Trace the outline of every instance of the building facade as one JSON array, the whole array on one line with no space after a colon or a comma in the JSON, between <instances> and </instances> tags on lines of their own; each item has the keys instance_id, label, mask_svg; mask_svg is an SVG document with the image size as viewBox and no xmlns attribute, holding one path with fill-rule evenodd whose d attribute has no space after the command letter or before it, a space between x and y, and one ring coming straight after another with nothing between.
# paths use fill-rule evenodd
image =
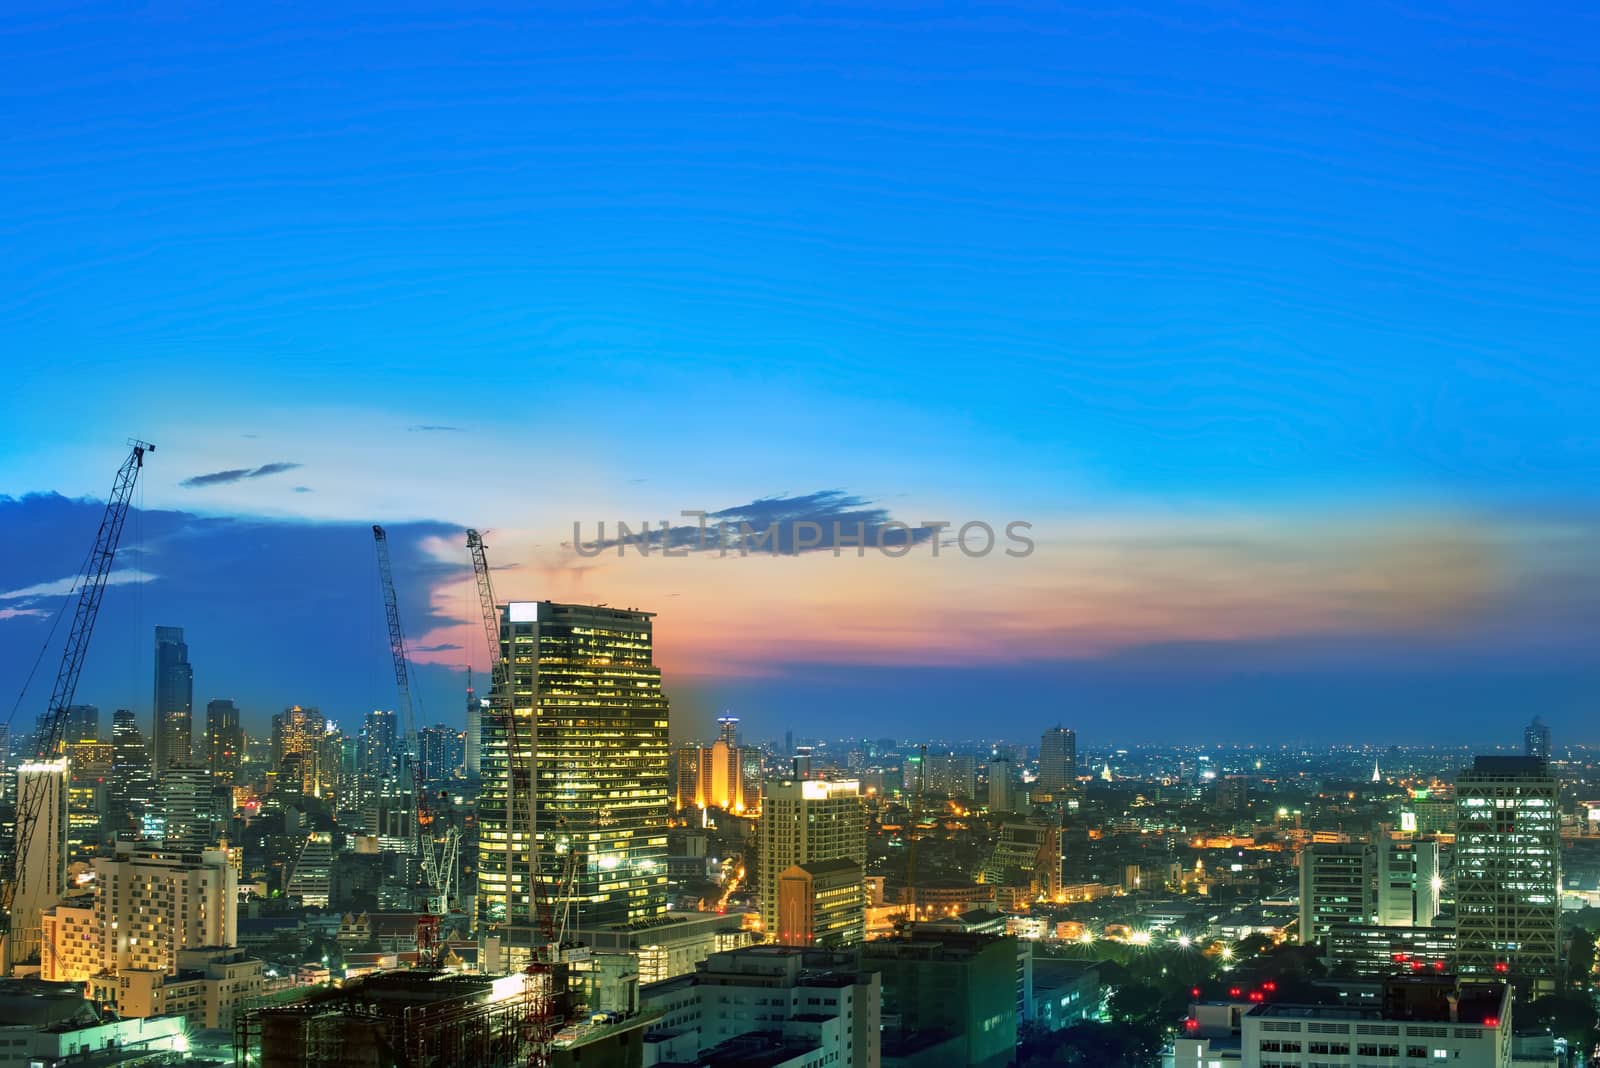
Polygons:
<instances>
[{"instance_id":1,"label":"building facade","mask_svg":"<svg viewBox=\"0 0 1600 1068\"><path fill-rule=\"evenodd\" d=\"M1457 970L1465 977L1510 977L1541 992L1553 992L1562 978L1562 963L1559 786L1543 761L1537 758L1481 756L1456 779L1457 827L1454 858L1457 910Z\"/></svg>"},{"instance_id":2,"label":"building facade","mask_svg":"<svg viewBox=\"0 0 1600 1068\"><path fill-rule=\"evenodd\" d=\"M234 701L225 699L208 701L206 721L206 764L216 785L232 786L239 780L244 752L244 739L239 710Z\"/></svg>"},{"instance_id":3,"label":"building facade","mask_svg":"<svg viewBox=\"0 0 1600 1068\"><path fill-rule=\"evenodd\" d=\"M794 865L779 874L776 939L780 944L801 947L837 948L863 941L865 934L865 886L863 870L854 860L834 859Z\"/></svg>"},{"instance_id":4,"label":"building facade","mask_svg":"<svg viewBox=\"0 0 1600 1068\"><path fill-rule=\"evenodd\" d=\"M154 722L152 735L154 773L159 778L171 764L190 762L192 753L193 672L188 657L188 649L182 627L156 626L155 632Z\"/></svg>"},{"instance_id":5,"label":"building facade","mask_svg":"<svg viewBox=\"0 0 1600 1068\"><path fill-rule=\"evenodd\" d=\"M1040 792L1055 795L1071 787L1076 783L1077 769L1076 736L1074 731L1058 725L1042 734L1040 746L1040 768L1038 784Z\"/></svg>"},{"instance_id":6,"label":"building facade","mask_svg":"<svg viewBox=\"0 0 1600 1068\"><path fill-rule=\"evenodd\" d=\"M760 821L759 892L763 931L770 933L778 930L779 877L792 866L831 860L847 860L866 870L866 817L858 780L833 781L809 779L768 783Z\"/></svg>"},{"instance_id":7,"label":"building facade","mask_svg":"<svg viewBox=\"0 0 1600 1068\"><path fill-rule=\"evenodd\" d=\"M573 918L579 925L623 923L663 916L667 905L667 829L671 803L668 778L668 705L654 661L652 613L549 602L515 602L501 607L502 649L509 672L510 700L484 712L478 813L480 837L478 899L480 923L535 927L530 875L536 844L540 876L550 887L569 883Z\"/></svg>"}]
</instances>

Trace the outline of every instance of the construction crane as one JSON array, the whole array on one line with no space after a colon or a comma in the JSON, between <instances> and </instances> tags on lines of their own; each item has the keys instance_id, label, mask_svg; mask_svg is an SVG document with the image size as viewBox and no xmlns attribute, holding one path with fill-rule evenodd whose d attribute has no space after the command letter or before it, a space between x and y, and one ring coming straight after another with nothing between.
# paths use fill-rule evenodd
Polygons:
<instances>
[{"instance_id":1,"label":"construction crane","mask_svg":"<svg viewBox=\"0 0 1600 1068\"><path fill-rule=\"evenodd\" d=\"M419 956L427 963L437 959L440 918L448 913L452 879L445 869L455 863L459 848L459 831L454 827L445 835L443 854L436 854L436 844L431 827L434 820L426 790L419 753L410 753L415 815L415 842L427 895L424 915L418 919L417 938ZM418 740L409 681L408 658L393 579L386 532L381 525L372 527L379 569L398 696L406 737Z\"/></svg>"},{"instance_id":2,"label":"construction crane","mask_svg":"<svg viewBox=\"0 0 1600 1068\"><path fill-rule=\"evenodd\" d=\"M38 723L34 741L36 759L40 761L55 760L62 751L67 712L74 698L94 626L126 518L130 501L146 454L155 451L154 444L130 438L131 453L117 471L97 533L78 582L78 600L47 710ZM15 846L0 873L0 974L11 975L13 946L12 913L19 890L23 889L30 874L24 862L49 792L43 779L29 778L19 785L15 822Z\"/></svg>"},{"instance_id":3,"label":"construction crane","mask_svg":"<svg viewBox=\"0 0 1600 1068\"><path fill-rule=\"evenodd\" d=\"M510 825L519 788L526 790L529 852L527 863L534 925L543 938L543 947L530 947L529 962L524 972L528 1008L521 1031L528 1066L542 1068L551 1062L554 1037L562 1021L561 994L556 988L560 961L560 947L566 931L567 907L555 908L545 892L539 856L535 793L536 717L517 717L512 706L508 665L502 649L499 612L494 596L484 544L478 530L467 530L467 546L472 558L485 636L491 664L490 714L505 723L510 749L508 762L506 879L507 889L506 924L511 925L511 893L515 835ZM569 848L556 891L562 903L569 905L578 856Z\"/></svg>"}]
</instances>

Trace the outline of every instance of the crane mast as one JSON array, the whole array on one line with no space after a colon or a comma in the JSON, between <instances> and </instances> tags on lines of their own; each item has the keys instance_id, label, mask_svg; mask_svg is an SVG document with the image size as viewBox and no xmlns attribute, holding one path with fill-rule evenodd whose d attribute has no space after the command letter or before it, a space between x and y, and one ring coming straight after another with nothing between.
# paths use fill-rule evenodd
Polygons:
<instances>
[{"instance_id":1,"label":"crane mast","mask_svg":"<svg viewBox=\"0 0 1600 1068\"><path fill-rule=\"evenodd\" d=\"M415 843L428 893L427 916L418 922L419 952L426 955L432 951L439 916L448 910L448 885L435 852L430 828L432 820L418 754L410 754L415 811ZM415 726L406 648L393 578L386 533L383 527L375 524L372 528L383 595L398 698L407 738L414 743L419 739Z\"/></svg>"},{"instance_id":2,"label":"crane mast","mask_svg":"<svg viewBox=\"0 0 1600 1068\"><path fill-rule=\"evenodd\" d=\"M486 642L490 655L492 681L490 703L492 714L503 716L511 743L510 778L512 789L508 790L507 809L509 817L516 798L516 787L524 783L527 790L530 852L527 864L536 923L552 948L558 937L555 909L545 895L538 854L535 789L535 760L537 739L523 737L527 732L512 708L509 671L501 646L500 623L483 541L478 531L468 529L467 543L473 563ZM509 886L512 861L511 844L514 836L508 833L507 872ZM517 755L526 755L524 777L519 780ZM510 901L507 902L507 923L510 919Z\"/></svg>"},{"instance_id":3,"label":"crane mast","mask_svg":"<svg viewBox=\"0 0 1600 1068\"><path fill-rule=\"evenodd\" d=\"M130 438L131 453L117 471L95 539L79 581L77 603L47 709L36 730L35 749L37 760L51 760L61 751L68 707L72 704L103 595L125 523L131 498L146 454L155 450L154 444ZM28 789L20 789L17 804L15 846L0 874L0 973L10 975L13 943L11 920L16 897L28 877L24 863L48 792L39 782Z\"/></svg>"}]
</instances>

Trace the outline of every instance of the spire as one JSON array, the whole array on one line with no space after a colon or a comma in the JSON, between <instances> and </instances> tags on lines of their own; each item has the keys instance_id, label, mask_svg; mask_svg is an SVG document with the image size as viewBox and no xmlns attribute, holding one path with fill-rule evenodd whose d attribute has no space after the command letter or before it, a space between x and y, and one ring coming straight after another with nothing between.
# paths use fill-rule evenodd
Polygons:
<instances>
[{"instance_id":1,"label":"spire","mask_svg":"<svg viewBox=\"0 0 1600 1068\"><path fill-rule=\"evenodd\" d=\"M1379 760L1375 755L1372 777L1371 781L1374 783L1379 783L1383 781L1380 773Z\"/></svg>"}]
</instances>

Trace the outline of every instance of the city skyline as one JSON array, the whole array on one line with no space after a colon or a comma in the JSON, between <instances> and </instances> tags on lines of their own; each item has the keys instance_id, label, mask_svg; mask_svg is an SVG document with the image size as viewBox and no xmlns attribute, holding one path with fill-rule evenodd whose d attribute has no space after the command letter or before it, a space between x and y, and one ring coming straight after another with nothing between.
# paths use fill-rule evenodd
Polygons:
<instances>
[{"instance_id":1,"label":"city skyline","mask_svg":"<svg viewBox=\"0 0 1600 1068\"><path fill-rule=\"evenodd\" d=\"M1560 15L1482 14L1482 65L1457 49L1447 23L1364 5L1315 15L1312 34L1162 5L1115 14L1020 12L968 26L916 11L774 18L544 14L536 26L432 12L373 37L350 14L192 12L172 21L106 8L98 19L36 19L0 45L18 129L0 197L13 243L0 318L17 353L0 445L0 678L19 689L77 561L124 436L155 440L82 698L137 708L151 625L184 626L201 699L234 697L250 722L296 701L352 715L387 704L365 529L390 528L426 718L458 722L465 664L485 671L461 540L466 526L485 530L505 598L634 605L659 614L666 687L696 737L726 708L773 731L809 715L837 730L870 715L953 730L977 698L1077 723L1116 722L1148 740L1213 723L1225 735L1296 721L1421 741L1443 721L1489 738L1501 716L1539 713L1569 740L1593 730L1600 459L1587 292L1600 226L1588 209L1596 149L1544 73L1552 62L1582 63L1586 33ZM1031 524L1028 558L810 553L783 559L584 557L563 544L619 521L686 523L691 510L757 519Z\"/></svg>"}]
</instances>

